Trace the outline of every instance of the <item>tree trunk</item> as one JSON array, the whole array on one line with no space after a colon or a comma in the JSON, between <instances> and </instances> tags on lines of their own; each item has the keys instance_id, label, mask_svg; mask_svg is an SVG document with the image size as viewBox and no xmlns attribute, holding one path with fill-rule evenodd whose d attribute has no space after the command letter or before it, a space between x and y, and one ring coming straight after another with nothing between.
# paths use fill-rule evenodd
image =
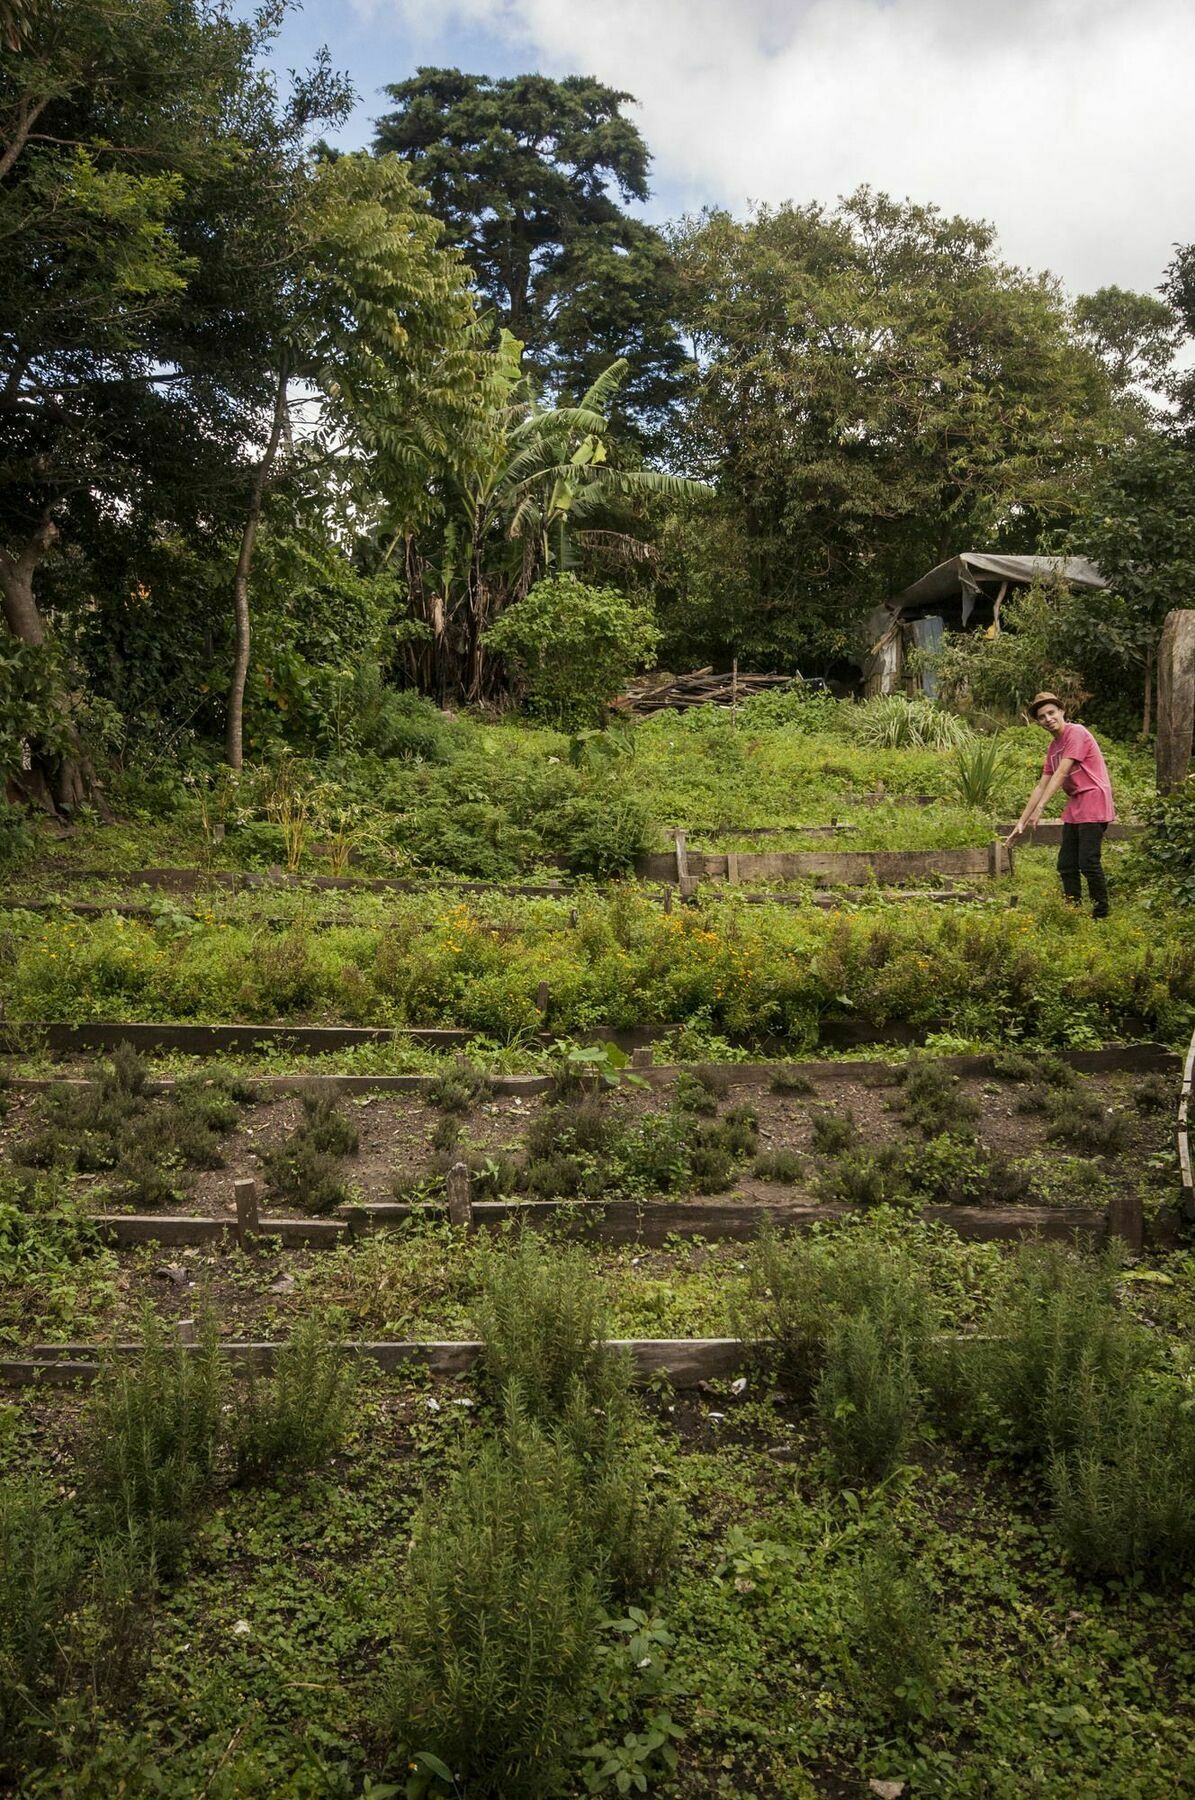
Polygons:
<instances>
[{"instance_id":1,"label":"tree trunk","mask_svg":"<svg viewBox=\"0 0 1195 1800\"><path fill-rule=\"evenodd\" d=\"M229 693L226 735L226 763L238 771L243 767L243 722L244 696L250 657L251 631L249 600L249 578L265 493L272 471L287 415L288 378L285 364L279 374L270 433L265 451L253 473L249 504L241 538L233 585L235 632L235 653Z\"/></svg>"},{"instance_id":2,"label":"tree trunk","mask_svg":"<svg viewBox=\"0 0 1195 1800\"><path fill-rule=\"evenodd\" d=\"M1157 652L1157 727L1155 753L1158 792L1166 793L1181 785L1188 776L1195 732L1195 610L1176 609L1167 614Z\"/></svg>"},{"instance_id":3,"label":"tree trunk","mask_svg":"<svg viewBox=\"0 0 1195 1800\"><path fill-rule=\"evenodd\" d=\"M65 693L56 696L53 704L62 717L56 749L32 741L30 768L5 771L8 785L20 799L52 816L71 813L84 803L92 803L106 821L111 816L90 763L85 756L70 714L70 701ZM0 600L6 625L13 638L32 648L45 647L47 635L34 593L33 581L38 565L58 538L58 528L47 510L19 555L0 551Z\"/></svg>"}]
</instances>

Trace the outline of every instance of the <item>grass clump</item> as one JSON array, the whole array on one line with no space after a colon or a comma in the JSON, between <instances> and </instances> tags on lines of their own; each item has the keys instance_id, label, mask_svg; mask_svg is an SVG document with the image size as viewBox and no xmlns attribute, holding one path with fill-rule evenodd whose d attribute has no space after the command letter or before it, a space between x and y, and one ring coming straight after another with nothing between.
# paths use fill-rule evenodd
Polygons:
<instances>
[{"instance_id":1,"label":"grass clump","mask_svg":"<svg viewBox=\"0 0 1195 1800\"><path fill-rule=\"evenodd\" d=\"M1123 1113L1105 1107L1099 1097L1088 1090L1078 1089L1052 1094L1046 1110L1050 1121L1046 1134L1048 1139L1089 1154L1116 1154L1127 1145L1129 1134L1128 1119Z\"/></svg>"},{"instance_id":2,"label":"grass clump","mask_svg":"<svg viewBox=\"0 0 1195 1800\"><path fill-rule=\"evenodd\" d=\"M869 1209L884 1205L905 1205L913 1197L908 1175L908 1156L899 1146L886 1145L873 1149L848 1150L838 1156L817 1178L816 1189L818 1196L826 1201Z\"/></svg>"},{"instance_id":3,"label":"grass clump","mask_svg":"<svg viewBox=\"0 0 1195 1800\"><path fill-rule=\"evenodd\" d=\"M319 1322L308 1317L298 1323L290 1339L278 1350L272 1375L265 1379L250 1369L232 1427L232 1448L237 1477L243 1481L256 1480L280 1470L297 1471L318 1467L332 1455L342 1442L354 1388L352 1372Z\"/></svg>"}]
</instances>

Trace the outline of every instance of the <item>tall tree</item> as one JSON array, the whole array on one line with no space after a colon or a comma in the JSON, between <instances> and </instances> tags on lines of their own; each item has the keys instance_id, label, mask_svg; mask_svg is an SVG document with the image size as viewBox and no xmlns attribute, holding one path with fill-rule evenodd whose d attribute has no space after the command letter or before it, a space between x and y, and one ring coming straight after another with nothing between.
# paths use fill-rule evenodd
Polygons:
<instances>
[{"instance_id":1,"label":"tall tree","mask_svg":"<svg viewBox=\"0 0 1195 1800\"><path fill-rule=\"evenodd\" d=\"M743 223L719 212L686 222L676 235L686 320L698 343L703 376L683 440L694 465L717 482L721 573L700 551L708 519L683 530L673 565L677 611L706 614L707 654L737 653L789 666L800 656L823 663L852 648L868 607L960 549L978 545L1030 549L1046 524L1067 516L1081 459L1110 423L1111 386L1099 356L1077 339L1057 286L1000 262L990 227L862 190L832 213L818 206L765 208Z\"/></svg>"},{"instance_id":2,"label":"tall tree","mask_svg":"<svg viewBox=\"0 0 1195 1800\"><path fill-rule=\"evenodd\" d=\"M555 81L537 74L500 79L422 67L412 79L386 88L396 109L377 120L375 149L403 156L469 263L480 291L497 317L526 347L528 360L558 396L578 398L612 359L623 358L629 366L620 404L643 425L656 421L677 394L687 362L674 322L675 279L669 250L660 234L626 211L627 203L646 200L649 155L638 129L622 110L633 97L582 75Z\"/></svg>"},{"instance_id":3,"label":"tall tree","mask_svg":"<svg viewBox=\"0 0 1195 1800\"><path fill-rule=\"evenodd\" d=\"M168 519L175 504L191 516L230 497L242 423L241 396L230 381L235 339L225 330L229 294L190 306L218 258L220 207L198 197L267 192L313 115L335 116L342 94L324 64L289 108L278 111L272 86L255 71L255 56L282 14L282 0L243 23L204 0L26 0L21 26L0 38L0 232L6 245L6 275L0 294L0 591L8 632L34 650L46 644L50 625L36 595L40 571L55 546L68 546L96 519L147 511ZM36 750L28 791L47 805L72 806L87 792L86 770L56 728Z\"/></svg>"},{"instance_id":4,"label":"tall tree","mask_svg":"<svg viewBox=\"0 0 1195 1800\"><path fill-rule=\"evenodd\" d=\"M442 228L426 208L399 158L338 157L304 172L288 218L286 244L269 266L274 306L258 310L261 383L255 447L246 460L247 498L233 583L235 652L227 715L226 759L239 768L243 757L243 704L250 652L250 582L254 549L266 498L280 482L354 484L363 515L383 492L389 512L409 529L429 511L429 488L459 469L479 428L481 357L475 345L473 313L460 258L440 246Z\"/></svg>"}]
</instances>

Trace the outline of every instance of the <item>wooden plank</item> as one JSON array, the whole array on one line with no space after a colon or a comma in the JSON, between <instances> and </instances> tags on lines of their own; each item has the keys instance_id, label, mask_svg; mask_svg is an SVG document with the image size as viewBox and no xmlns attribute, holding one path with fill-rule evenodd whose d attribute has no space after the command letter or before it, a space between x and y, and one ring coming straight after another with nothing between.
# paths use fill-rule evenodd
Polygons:
<instances>
[{"instance_id":1,"label":"wooden plank","mask_svg":"<svg viewBox=\"0 0 1195 1800\"><path fill-rule=\"evenodd\" d=\"M1041 821L1033 830L1020 836L1017 841L1017 848L1048 847L1057 847L1061 844L1062 820ZM1105 834L1105 841L1132 841L1142 837L1148 828L1141 823L1111 822ZM1015 821L995 827L1002 840L1013 830Z\"/></svg>"},{"instance_id":2,"label":"wooden plank","mask_svg":"<svg viewBox=\"0 0 1195 1800\"><path fill-rule=\"evenodd\" d=\"M639 1378L664 1375L678 1386L692 1386L733 1373L756 1347L734 1338L665 1340L610 1340L610 1349L629 1352ZM38 1346L32 1353L0 1361L0 1382L11 1384L43 1383L61 1385L77 1380L93 1380L105 1359L137 1357L143 1348L134 1342L108 1345ZM395 1372L413 1364L439 1377L467 1375L475 1365L483 1348L480 1342L349 1341L338 1347L345 1356L375 1362L382 1371ZM268 1372L276 1364L280 1342L224 1342L220 1350L233 1366Z\"/></svg>"},{"instance_id":3,"label":"wooden plank","mask_svg":"<svg viewBox=\"0 0 1195 1800\"><path fill-rule=\"evenodd\" d=\"M99 1214L92 1219L103 1242L113 1248L126 1248L149 1243L158 1243L164 1246L206 1245L237 1236L237 1220L233 1217L201 1217L186 1215L139 1215ZM321 1248L334 1246L348 1236L348 1222L340 1219L279 1219L259 1216L256 1234L258 1240L276 1239L285 1247Z\"/></svg>"},{"instance_id":4,"label":"wooden plank","mask_svg":"<svg viewBox=\"0 0 1195 1800\"><path fill-rule=\"evenodd\" d=\"M0 1053L21 1054L37 1049L59 1054L113 1050L125 1042L145 1052L177 1051L198 1056L220 1055L230 1051L251 1052L260 1046L318 1055L366 1044L407 1044L436 1050L467 1046L479 1035L471 1029L431 1027L355 1027L295 1025L205 1024L136 1021L71 1024L54 1021L34 1020L0 1026ZM576 1042L613 1042L629 1051L641 1043L658 1041L682 1028L678 1024L664 1027L620 1028L598 1027L576 1034ZM547 1044L555 1041L551 1033L540 1033L534 1041Z\"/></svg>"},{"instance_id":5,"label":"wooden plank","mask_svg":"<svg viewBox=\"0 0 1195 1800\"><path fill-rule=\"evenodd\" d=\"M991 847L915 851L769 852L738 854L739 878L744 881L775 882L798 879L820 879L846 885L862 885L874 880L889 883L938 877L985 878L991 874ZM726 856L685 851L685 877L689 882L722 878L726 872ZM679 880L679 856L674 852L673 856L645 855L636 861L636 874L643 880ZM1007 872L1006 851L999 861L1000 873Z\"/></svg>"}]
</instances>

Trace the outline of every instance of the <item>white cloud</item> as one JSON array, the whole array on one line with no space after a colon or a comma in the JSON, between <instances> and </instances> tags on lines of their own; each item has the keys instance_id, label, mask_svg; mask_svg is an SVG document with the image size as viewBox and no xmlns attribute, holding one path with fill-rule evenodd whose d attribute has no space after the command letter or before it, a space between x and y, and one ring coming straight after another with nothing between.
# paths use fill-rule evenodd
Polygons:
<instances>
[{"instance_id":1,"label":"white cloud","mask_svg":"<svg viewBox=\"0 0 1195 1800\"><path fill-rule=\"evenodd\" d=\"M1195 8L1186 0L777 0L528 0L436 0L434 15L426 0L358 0L380 22L391 9L418 40L451 32L456 50L471 28L526 55L526 65L554 74L586 72L638 96L640 125L653 154L655 188L679 207L714 202L741 212L749 200L831 200L863 183L995 222L1007 257L1060 275L1075 292L1110 283L1145 289L1156 287L1175 241L1195 239L1195 119L1188 93L1195 56Z\"/></svg>"}]
</instances>

